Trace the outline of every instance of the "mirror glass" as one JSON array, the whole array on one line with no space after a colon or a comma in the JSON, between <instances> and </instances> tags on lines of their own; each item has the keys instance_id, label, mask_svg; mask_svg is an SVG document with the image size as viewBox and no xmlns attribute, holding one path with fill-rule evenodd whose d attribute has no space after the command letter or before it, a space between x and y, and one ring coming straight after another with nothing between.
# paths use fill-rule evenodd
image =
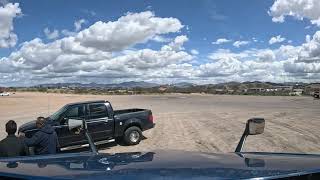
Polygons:
<instances>
[{"instance_id":1,"label":"mirror glass","mask_svg":"<svg viewBox=\"0 0 320 180\"><path fill-rule=\"evenodd\" d=\"M83 127L83 121L82 120L74 119L68 119L68 124L69 130L71 130L81 128Z\"/></svg>"},{"instance_id":2,"label":"mirror glass","mask_svg":"<svg viewBox=\"0 0 320 180\"><path fill-rule=\"evenodd\" d=\"M265 123L265 119L263 118L251 118L253 119L249 119L247 123L248 127L248 131L249 135L255 135L262 134L264 131Z\"/></svg>"}]
</instances>

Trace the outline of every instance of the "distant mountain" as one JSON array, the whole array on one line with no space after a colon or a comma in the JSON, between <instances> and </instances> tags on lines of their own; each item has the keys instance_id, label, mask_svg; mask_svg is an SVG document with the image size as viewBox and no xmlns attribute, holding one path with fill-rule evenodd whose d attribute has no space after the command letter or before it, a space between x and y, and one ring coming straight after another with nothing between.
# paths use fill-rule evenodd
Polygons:
<instances>
[{"instance_id":1,"label":"distant mountain","mask_svg":"<svg viewBox=\"0 0 320 180\"><path fill-rule=\"evenodd\" d=\"M136 87L140 87L149 88L159 86L159 84L146 82L142 81L138 82L132 81L128 82L125 82L117 84L115 84L115 86L122 87L131 88Z\"/></svg>"},{"instance_id":2,"label":"distant mountain","mask_svg":"<svg viewBox=\"0 0 320 180\"><path fill-rule=\"evenodd\" d=\"M159 86L159 84L154 83L150 83L142 81L137 82L135 81L132 81L128 82L124 82L116 84L105 84L91 83L87 84L77 83L59 83L47 84L43 84L35 86L35 87L54 88L60 88L64 87L75 88L132 88L136 87L149 88Z\"/></svg>"},{"instance_id":3,"label":"distant mountain","mask_svg":"<svg viewBox=\"0 0 320 180\"><path fill-rule=\"evenodd\" d=\"M159 87L163 85L164 86L174 87L179 88L186 88L200 86L204 86L209 88L224 89L237 89L260 88L270 88L274 86L282 86L286 85L295 86L299 85L300 86L304 86L307 84L305 83L298 82L286 83L282 83L262 82L258 81L248 82L250 81L244 82L235 82L233 81L224 83L212 84L207 84L199 85L192 83L186 82L182 82L171 84L160 84L152 83L141 81L128 81L130 82L126 82L111 84L105 84L91 83L87 84L77 83L63 83L47 84L43 84L35 86L33 87L55 88L61 88L65 87L74 88L105 88L109 89L122 88L122 89L129 88L134 88L138 87L145 88Z\"/></svg>"},{"instance_id":4,"label":"distant mountain","mask_svg":"<svg viewBox=\"0 0 320 180\"><path fill-rule=\"evenodd\" d=\"M187 82L181 82L179 83L171 84L171 86L182 88L191 87L191 86L195 86L196 84L191 83Z\"/></svg>"}]
</instances>

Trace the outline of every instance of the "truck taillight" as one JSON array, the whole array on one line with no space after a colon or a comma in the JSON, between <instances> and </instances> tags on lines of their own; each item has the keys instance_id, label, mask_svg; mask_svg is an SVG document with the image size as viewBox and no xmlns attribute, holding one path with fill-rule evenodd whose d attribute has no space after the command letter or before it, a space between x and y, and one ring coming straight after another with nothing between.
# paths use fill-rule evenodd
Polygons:
<instances>
[{"instance_id":1,"label":"truck taillight","mask_svg":"<svg viewBox=\"0 0 320 180\"><path fill-rule=\"evenodd\" d=\"M153 123L153 115L151 113L148 118L149 121Z\"/></svg>"}]
</instances>

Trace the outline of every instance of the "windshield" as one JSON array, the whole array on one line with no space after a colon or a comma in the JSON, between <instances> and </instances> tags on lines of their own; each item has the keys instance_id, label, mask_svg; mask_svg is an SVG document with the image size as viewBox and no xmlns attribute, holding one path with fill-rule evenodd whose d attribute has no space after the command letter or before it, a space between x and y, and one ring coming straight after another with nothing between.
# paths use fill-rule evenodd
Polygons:
<instances>
[{"instance_id":1,"label":"windshield","mask_svg":"<svg viewBox=\"0 0 320 180\"><path fill-rule=\"evenodd\" d=\"M54 120L58 120L59 117L66 111L68 106L64 106L57 111L51 115L50 114L49 119Z\"/></svg>"},{"instance_id":2,"label":"windshield","mask_svg":"<svg viewBox=\"0 0 320 180\"><path fill-rule=\"evenodd\" d=\"M111 153L168 151L173 150L203 153L258 152L320 154L320 144L320 0L169 0L113 0L107 1L99 0L85 1L44 0L38 1L0 0L0 141L14 134L22 139L20 145L34 150L33 154L38 155L65 153L64 149L73 148L79 152L90 151L89 144L105 144L97 147L98 152ZM41 140L30 142L26 139L34 137L46 137L55 133L53 140L40 145ZM13 156L21 154L5 148L3 156ZM49 127L42 126L42 117L48 117L54 121L45 124ZM88 141L89 134L93 142Z\"/></svg>"}]
</instances>

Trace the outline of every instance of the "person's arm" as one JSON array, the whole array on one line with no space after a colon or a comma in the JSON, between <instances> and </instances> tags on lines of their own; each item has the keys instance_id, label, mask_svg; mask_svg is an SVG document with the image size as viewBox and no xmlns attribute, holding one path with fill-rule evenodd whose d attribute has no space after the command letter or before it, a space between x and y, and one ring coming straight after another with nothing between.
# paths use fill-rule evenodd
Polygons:
<instances>
[{"instance_id":1,"label":"person's arm","mask_svg":"<svg viewBox=\"0 0 320 180\"><path fill-rule=\"evenodd\" d=\"M25 138L24 141L25 143L28 147L38 145L41 140L41 134L39 131L37 132L30 138Z\"/></svg>"}]
</instances>

